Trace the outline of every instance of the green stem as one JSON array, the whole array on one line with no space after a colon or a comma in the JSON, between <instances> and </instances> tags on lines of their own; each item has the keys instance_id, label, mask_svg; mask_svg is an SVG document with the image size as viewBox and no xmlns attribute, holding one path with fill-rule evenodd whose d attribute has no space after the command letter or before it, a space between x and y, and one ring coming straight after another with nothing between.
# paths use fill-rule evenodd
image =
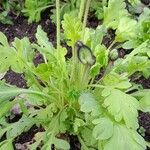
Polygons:
<instances>
[{"instance_id":1,"label":"green stem","mask_svg":"<svg viewBox=\"0 0 150 150\"><path fill-rule=\"evenodd\" d=\"M108 48L108 50L112 50L111 49L114 45L116 43L115 39L110 45Z\"/></svg>"},{"instance_id":2,"label":"green stem","mask_svg":"<svg viewBox=\"0 0 150 150\"><path fill-rule=\"evenodd\" d=\"M78 138L84 150L89 150L89 149L86 145L85 143L79 135Z\"/></svg>"},{"instance_id":3,"label":"green stem","mask_svg":"<svg viewBox=\"0 0 150 150\"><path fill-rule=\"evenodd\" d=\"M85 6L85 0L81 0L80 8L78 18L79 16L79 18L81 22L83 17Z\"/></svg>"},{"instance_id":4,"label":"green stem","mask_svg":"<svg viewBox=\"0 0 150 150\"><path fill-rule=\"evenodd\" d=\"M88 81L88 78L90 67L89 65L85 65L84 68L82 79L81 85L82 83L82 85L80 86L85 87L88 83L89 79ZM85 86L83 86L83 85L84 85Z\"/></svg>"},{"instance_id":5,"label":"green stem","mask_svg":"<svg viewBox=\"0 0 150 150\"><path fill-rule=\"evenodd\" d=\"M57 49L59 49L60 45L60 1L58 0L56 0L56 11L57 25Z\"/></svg>"},{"instance_id":6,"label":"green stem","mask_svg":"<svg viewBox=\"0 0 150 150\"><path fill-rule=\"evenodd\" d=\"M83 30L85 30L86 25L88 16L89 8L90 8L90 4L91 0L87 0L86 5L84 17L83 24Z\"/></svg>"}]
</instances>

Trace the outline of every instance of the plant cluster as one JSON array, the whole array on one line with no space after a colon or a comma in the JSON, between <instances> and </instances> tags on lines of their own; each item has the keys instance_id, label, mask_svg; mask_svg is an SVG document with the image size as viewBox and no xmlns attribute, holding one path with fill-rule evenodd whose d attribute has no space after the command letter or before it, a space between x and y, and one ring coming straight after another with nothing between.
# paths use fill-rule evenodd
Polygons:
<instances>
[{"instance_id":1,"label":"plant cluster","mask_svg":"<svg viewBox=\"0 0 150 150\"><path fill-rule=\"evenodd\" d=\"M81 143L81 149L86 150L98 149L99 150L145 150L148 143L144 140L142 136L137 133L138 126L138 109L150 113L150 90L144 89L140 86L130 81L130 77L137 72L146 78L150 77L150 10L146 8L136 21L125 8L124 0L109 0L108 4L103 7L103 23L95 29L87 28L86 24L88 13L90 8L91 0L81 1L78 17L71 13L65 14L62 23L64 37L67 43L72 49L72 59L66 59L67 48L60 46L60 1L56 0L57 43L57 49L50 43L45 32L43 31L41 26L38 26L36 35L37 43L30 43L27 37L20 39L16 38L13 42L9 44L5 35L0 31L0 73L4 73L10 69L18 73L23 73L26 80L28 88L24 89L19 88L6 84L4 80L0 82L0 138L5 134L7 138L0 143L0 150L6 149L13 150L13 140L22 133L29 130L33 125L42 126L45 130L36 134L34 138L35 142L28 146L30 150L36 150L38 146L43 150L47 150L51 149L52 145L57 149L62 149L66 150L71 148L68 141L61 137L65 134L76 135ZM111 45L107 48L102 42L104 36L106 35L109 28L115 29L115 38ZM18 112L22 113L21 119L14 123L8 123L6 117L12 114L10 110L17 106ZM44 62L35 67L33 60L38 50L43 56ZM118 58L120 48L128 49L132 51L123 58ZM101 77L99 80L95 77L101 73ZM30 11L25 12L30 14Z\"/></svg>"},{"instance_id":2,"label":"plant cluster","mask_svg":"<svg viewBox=\"0 0 150 150\"><path fill-rule=\"evenodd\" d=\"M2 23L9 24L13 24L13 22L10 16L9 15L10 12L14 13L15 15L19 15L21 12L24 16L28 17L28 22L31 23L35 21L36 22L40 21L41 19L41 12L42 12L48 8L51 8L51 12L52 14L50 17L52 21L56 23L56 10L54 6L55 6L55 0L6 0L2 0L2 1L0 4L0 12L1 10L0 16L0 20ZM65 13L69 13L72 12L75 16L76 14L77 16L80 5L81 0L65 0L60 2L60 16L61 20L62 20ZM99 19L103 19L104 15L103 7L107 6L108 3L107 0L93 0L90 6L90 10L91 14L93 14ZM129 0L128 3L130 12L134 14L135 13L141 13L143 5L141 4L140 0Z\"/></svg>"}]
</instances>

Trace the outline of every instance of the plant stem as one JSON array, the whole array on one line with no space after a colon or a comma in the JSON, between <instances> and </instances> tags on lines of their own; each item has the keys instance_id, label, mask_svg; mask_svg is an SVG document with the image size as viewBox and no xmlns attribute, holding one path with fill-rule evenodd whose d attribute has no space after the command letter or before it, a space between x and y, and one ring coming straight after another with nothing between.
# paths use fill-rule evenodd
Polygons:
<instances>
[{"instance_id":1,"label":"plant stem","mask_svg":"<svg viewBox=\"0 0 150 150\"><path fill-rule=\"evenodd\" d=\"M58 0L56 0L56 11L57 25L57 50L60 46L60 1Z\"/></svg>"},{"instance_id":2,"label":"plant stem","mask_svg":"<svg viewBox=\"0 0 150 150\"><path fill-rule=\"evenodd\" d=\"M84 17L83 24L83 30L85 30L86 25L88 16L89 8L90 8L90 4L91 0L87 0L86 5Z\"/></svg>"},{"instance_id":3,"label":"plant stem","mask_svg":"<svg viewBox=\"0 0 150 150\"><path fill-rule=\"evenodd\" d=\"M82 19L84 12L85 4L85 0L81 0L80 8L78 18L79 16L80 21L82 21Z\"/></svg>"},{"instance_id":4,"label":"plant stem","mask_svg":"<svg viewBox=\"0 0 150 150\"><path fill-rule=\"evenodd\" d=\"M116 43L115 39L110 45L108 48L108 50L112 50L111 49L114 45Z\"/></svg>"},{"instance_id":5,"label":"plant stem","mask_svg":"<svg viewBox=\"0 0 150 150\"><path fill-rule=\"evenodd\" d=\"M79 135L78 138L84 150L89 150L89 149L86 145L85 143Z\"/></svg>"},{"instance_id":6,"label":"plant stem","mask_svg":"<svg viewBox=\"0 0 150 150\"><path fill-rule=\"evenodd\" d=\"M88 83L88 78L90 67L89 65L85 65L83 71L82 80L81 84L83 84L81 86L85 87Z\"/></svg>"}]
</instances>

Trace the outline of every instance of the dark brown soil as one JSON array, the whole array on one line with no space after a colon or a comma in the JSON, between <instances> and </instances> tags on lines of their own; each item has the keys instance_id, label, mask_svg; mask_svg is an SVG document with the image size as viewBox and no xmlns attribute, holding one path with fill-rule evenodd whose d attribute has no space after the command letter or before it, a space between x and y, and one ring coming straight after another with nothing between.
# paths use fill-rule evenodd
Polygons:
<instances>
[{"instance_id":1,"label":"dark brown soil","mask_svg":"<svg viewBox=\"0 0 150 150\"><path fill-rule=\"evenodd\" d=\"M109 29L106 36L104 36L102 43L108 48L114 40L115 36L115 31L111 29Z\"/></svg>"},{"instance_id":2,"label":"dark brown soil","mask_svg":"<svg viewBox=\"0 0 150 150\"><path fill-rule=\"evenodd\" d=\"M143 136L146 141L149 142L150 142L150 113L142 112L140 110L139 115L138 120L139 118L139 124L141 128L142 126L145 130L145 135ZM150 150L150 147L147 147L147 150Z\"/></svg>"},{"instance_id":3,"label":"dark brown soil","mask_svg":"<svg viewBox=\"0 0 150 150\"><path fill-rule=\"evenodd\" d=\"M15 37L22 38L25 36L29 37L29 38L31 42L36 42L35 35L38 24L42 25L42 26L44 30L47 34L49 38L49 40L55 44L56 44L56 28L54 24L50 22L49 15L49 10L47 10L42 14L42 18L41 22L37 23L28 24L27 19L21 15L17 17L12 15L13 21L14 21L14 25L5 25L1 23L0 24L0 31L2 31L8 38L9 42L13 41ZM10 70L11 71L8 71L4 78L5 78L6 82L10 84L15 85L19 87L26 88L27 86L23 74L19 74L14 72ZM24 133L17 137L14 143L14 145L20 143L18 144L23 144L27 142L31 142L34 136L37 132L39 132L43 131L43 128L39 127L33 126L28 132ZM145 139L150 142L150 114L141 112L139 114L139 125L143 127L146 130L145 135ZM103 40L103 44L109 47L112 42L114 38L114 31L110 29L107 36L105 36ZM74 150L78 150L80 149L80 145L76 137L70 136L70 143L72 148L70 149ZM140 84L145 88L150 88L150 79L145 79L142 77L134 82ZM91 28L96 28L97 26L100 22L95 19L97 18L89 17L88 22L88 26L93 27ZM37 54L36 58L34 60L34 64L36 65L43 62L43 58L41 54ZM119 57L124 57L124 50L119 50L121 51L120 55L122 55ZM71 53L70 52L67 57L71 57Z\"/></svg>"},{"instance_id":4,"label":"dark brown soil","mask_svg":"<svg viewBox=\"0 0 150 150\"><path fill-rule=\"evenodd\" d=\"M141 0L142 3L146 5L149 5L150 4L150 0Z\"/></svg>"},{"instance_id":5,"label":"dark brown soil","mask_svg":"<svg viewBox=\"0 0 150 150\"><path fill-rule=\"evenodd\" d=\"M16 73L11 70L9 71L8 71L4 77L4 78L6 81L6 83L8 83L12 85L16 85L18 87L22 88L26 88L27 87L26 82L24 79L24 75L22 74Z\"/></svg>"},{"instance_id":6,"label":"dark brown soil","mask_svg":"<svg viewBox=\"0 0 150 150\"><path fill-rule=\"evenodd\" d=\"M47 34L51 42L55 42L56 36L55 38L56 29L55 24L51 23L50 19L49 18L50 11L49 9L47 10L42 15L42 20L38 23L36 23L28 24L28 19L20 14L19 16L15 16L11 14L10 16L12 19L14 23L13 25L4 24L0 23L0 31L4 33L7 37L10 42L14 40L15 37L21 38L25 37L25 36L29 38L31 42L35 42L36 40L35 35L37 28L38 25L41 25L44 31L46 31Z\"/></svg>"},{"instance_id":7,"label":"dark brown soil","mask_svg":"<svg viewBox=\"0 0 150 150\"><path fill-rule=\"evenodd\" d=\"M144 87L142 88L149 89L150 89L150 78L147 79L143 77L141 77L133 82L136 82L134 83L140 84Z\"/></svg>"},{"instance_id":8,"label":"dark brown soil","mask_svg":"<svg viewBox=\"0 0 150 150\"><path fill-rule=\"evenodd\" d=\"M33 126L32 126L28 132L24 132L19 136L15 139L14 144L13 142L14 148L16 150L26 150L28 145L29 145L35 142L33 139L36 133L41 132L45 131L44 130L42 127L38 127L35 125Z\"/></svg>"},{"instance_id":9,"label":"dark brown soil","mask_svg":"<svg viewBox=\"0 0 150 150\"><path fill-rule=\"evenodd\" d=\"M99 24L100 26L100 21L96 18L94 14L90 13L92 14L89 14L87 24L87 26L91 28L96 28Z\"/></svg>"}]
</instances>

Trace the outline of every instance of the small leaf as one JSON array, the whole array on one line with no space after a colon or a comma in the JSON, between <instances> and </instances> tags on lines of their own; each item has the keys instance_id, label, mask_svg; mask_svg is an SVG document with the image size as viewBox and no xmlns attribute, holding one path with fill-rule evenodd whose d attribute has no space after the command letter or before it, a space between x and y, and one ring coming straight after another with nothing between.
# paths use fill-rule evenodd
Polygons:
<instances>
[{"instance_id":1,"label":"small leaf","mask_svg":"<svg viewBox=\"0 0 150 150\"><path fill-rule=\"evenodd\" d=\"M2 45L7 47L8 46L9 48L9 44L6 36L1 32L0 33L0 44L2 44Z\"/></svg>"},{"instance_id":2,"label":"small leaf","mask_svg":"<svg viewBox=\"0 0 150 150\"><path fill-rule=\"evenodd\" d=\"M62 139L55 138L53 144L54 142L54 144L57 149L68 150L70 149L70 146L68 142Z\"/></svg>"},{"instance_id":3,"label":"small leaf","mask_svg":"<svg viewBox=\"0 0 150 150\"><path fill-rule=\"evenodd\" d=\"M91 111L93 115L99 113L99 109L97 101L96 101L91 93L82 93L79 98L79 103L81 107L81 111L85 113L90 113Z\"/></svg>"},{"instance_id":4,"label":"small leaf","mask_svg":"<svg viewBox=\"0 0 150 150\"><path fill-rule=\"evenodd\" d=\"M62 24L64 31L64 35L67 40L70 40L68 41L67 42L69 46L74 46L76 42L80 40L81 37L80 33L82 28L81 29L82 25L80 21L77 17L72 17L71 15L67 14L64 15L64 21L63 19Z\"/></svg>"},{"instance_id":5,"label":"small leaf","mask_svg":"<svg viewBox=\"0 0 150 150\"><path fill-rule=\"evenodd\" d=\"M14 148L13 149L12 139L7 139L9 140L5 140L2 142L0 142L0 150L5 150L5 149L9 150L13 150Z\"/></svg>"},{"instance_id":6,"label":"small leaf","mask_svg":"<svg viewBox=\"0 0 150 150\"><path fill-rule=\"evenodd\" d=\"M49 49L50 52L52 48L52 44L50 43L48 38L46 32L43 31L41 26L39 25L37 29L36 36L37 42L41 47Z\"/></svg>"},{"instance_id":7,"label":"small leaf","mask_svg":"<svg viewBox=\"0 0 150 150\"><path fill-rule=\"evenodd\" d=\"M97 121L98 124L94 127L93 131L93 135L95 139L100 140L105 140L110 138L113 134L113 122L107 118L100 118L98 123Z\"/></svg>"},{"instance_id":8,"label":"small leaf","mask_svg":"<svg viewBox=\"0 0 150 150\"><path fill-rule=\"evenodd\" d=\"M140 101L140 106L142 110L142 111L149 112L150 112L150 92L146 94L140 99L139 103Z\"/></svg>"},{"instance_id":9,"label":"small leaf","mask_svg":"<svg viewBox=\"0 0 150 150\"><path fill-rule=\"evenodd\" d=\"M129 80L126 76L122 75L120 75L114 72L111 72L105 76L102 81L104 85L114 87L112 88L123 89L127 89L131 87L132 86L130 82L129 81Z\"/></svg>"}]
</instances>

